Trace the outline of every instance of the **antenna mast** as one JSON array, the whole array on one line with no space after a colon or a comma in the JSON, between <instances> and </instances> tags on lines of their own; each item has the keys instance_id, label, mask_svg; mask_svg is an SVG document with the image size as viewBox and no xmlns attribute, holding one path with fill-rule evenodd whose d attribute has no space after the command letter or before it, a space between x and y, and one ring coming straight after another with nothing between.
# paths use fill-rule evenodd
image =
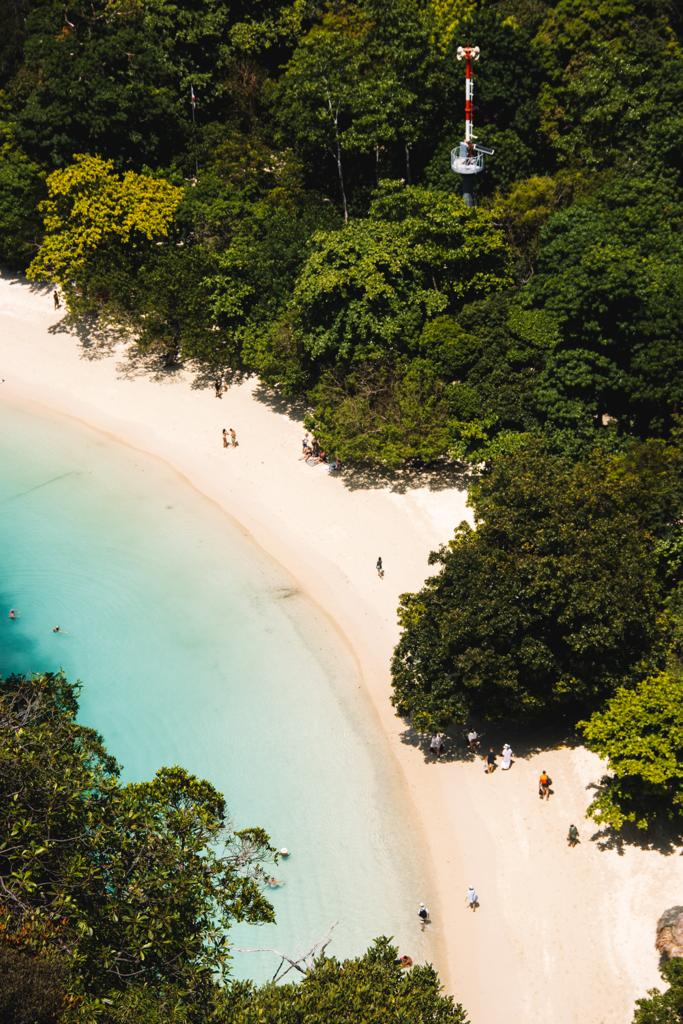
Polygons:
<instances>
[{"instance_id":1,"label":"antenna mast","mask_svg":"<svg viewBox=\"0 0 683 1024\"><path fill-rule=\"evenodd\" d=\"M474 186L476 175L484 171L484 155L493 155L493 150L476 144L473 132L473 112L474 80L473 63L479 59L480 47L460 47L455 51L458 61L465 60L465 138L451 153L451 169L461 175L464 203L469 206L474 206Z\"/></svg>"}]
</instances>

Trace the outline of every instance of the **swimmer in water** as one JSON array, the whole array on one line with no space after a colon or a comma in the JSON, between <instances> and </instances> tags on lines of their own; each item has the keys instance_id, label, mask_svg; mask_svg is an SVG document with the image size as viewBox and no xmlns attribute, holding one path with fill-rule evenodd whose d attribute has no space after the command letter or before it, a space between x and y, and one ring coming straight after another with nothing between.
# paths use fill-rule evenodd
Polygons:
<instances>
[{"instance_id":1,"label":"swimmer in water","mask_svg":"<svg viewBox=\"0 0 683 1024\"><path fill-rule=\"evenodd\" d=\"M54 626L52 630L53 633L61 633L61 629L60 626Z\"/></svg>"},{"instance_id":2,"label":"swimmer in water","mask_svg":"<svg viewBox=\"0 0 683 1024\"><path fill-rule=\"evenodd\" d=\"M266 880L269 888L277 888L283 885L281 881L274 877L270 877Z\"/></svg>"},{"instance_id":3,"label":"swimmer in water","mask_svg":"<svg viewBox=\"0 0 683 1024\"><path fill-rule=\"evenodd\" d=\"M9 618L10 620L14 620L17 618L17 614L15 610L16 609L11 608L9 612Z\"/></svg>"}]
</instances>

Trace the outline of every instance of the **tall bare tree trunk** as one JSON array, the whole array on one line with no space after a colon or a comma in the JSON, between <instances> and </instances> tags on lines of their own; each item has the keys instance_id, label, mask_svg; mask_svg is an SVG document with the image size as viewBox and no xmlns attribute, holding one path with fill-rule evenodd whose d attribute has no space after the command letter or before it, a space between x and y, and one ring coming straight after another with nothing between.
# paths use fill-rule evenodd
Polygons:
<instances>
[{"instance_id":1,"label":"tall bare tree trunk","mask_svg":"<svg viewBox=\"0 0 683 1024\"><path fill-rule=\"evenodd\" d=\"M338 111L334 109L329 93L327 96L328 107L334 128L335 137L336 157L337 170L342 201L344 214L344 223L348 224L348 210L347 199L345 191L341 148L338 129Z\"/></svg>"}]
</instances>

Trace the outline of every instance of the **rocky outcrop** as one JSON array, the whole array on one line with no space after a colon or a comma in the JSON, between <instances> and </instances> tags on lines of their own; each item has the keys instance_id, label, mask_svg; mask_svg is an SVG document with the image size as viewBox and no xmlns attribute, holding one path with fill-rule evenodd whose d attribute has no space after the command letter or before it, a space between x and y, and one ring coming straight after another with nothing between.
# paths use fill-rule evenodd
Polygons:
<instances>
[{"instance_id":1,"label":"rocky outcrop","mask_svg":"<svg viewBox=\"0 0 683 1024\"><path fill-rule=\"evenodd\" d=\"M667 959L674 957L683 957L683 906L677 906L664 911L657 923L656 948L663 957Z\"/></svg>"}]
</instances>

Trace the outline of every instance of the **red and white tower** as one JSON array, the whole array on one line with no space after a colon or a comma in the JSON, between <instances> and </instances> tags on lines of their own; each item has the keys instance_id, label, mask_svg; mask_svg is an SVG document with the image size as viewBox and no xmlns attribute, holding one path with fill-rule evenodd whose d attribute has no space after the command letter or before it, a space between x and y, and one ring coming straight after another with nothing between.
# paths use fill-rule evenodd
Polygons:
<instances>
[{"instance_id":1,"label":"red and white tower","mask_svg":"<svg viewBox=\"0 0 683 1024\"><path fill-rule=\"evenodd\" d=\"M484 155L493 155L493 150L476 144L473 132L474 72L473 65L480 57L480 47L460 47L456 51L457 60L465 60L465 138L451 153L451 169L462 176L463 199L468 206L474 205L474 186L475 176L484 170Z\"/></svg>"}]
</instances>

